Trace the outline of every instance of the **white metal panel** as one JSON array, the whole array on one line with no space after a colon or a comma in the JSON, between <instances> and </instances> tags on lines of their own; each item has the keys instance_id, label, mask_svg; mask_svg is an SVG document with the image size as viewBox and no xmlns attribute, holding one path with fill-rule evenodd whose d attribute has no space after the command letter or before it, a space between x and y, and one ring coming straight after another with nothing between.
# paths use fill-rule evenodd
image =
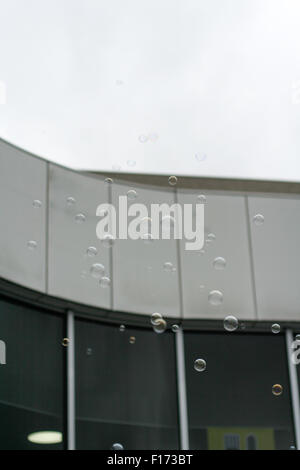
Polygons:
<instances>
[{"instance_id":1,"label":"white metal panel","mask_svg":"<svg viewBox=\"0 0 300 470\"><path fill-rule=\"evenodd\" d=\"M221 194L215 195L206 191L205 218L205 239L207 240L210 234L215 235L215 240L205 244L202 252L185 251L184 240L180 243L181 251L183 293L183 308L184 318L221 319L230 314L242 319L252 320L256 318L249 245L245 198L241 196L236 196ZM178 201L183 204L194 204L198 202L197 197L203 193L199 191L198 193L184 192L178 192ZM209 293L216 290L223 294L223 302L216 307L209 302ZM226 259L226 267L222 270L215 269L214 260L219 257Z\"/></svg>"},{"instance_id":2,"label":"white metal panel","mask_svg":"<svg viewBox=\"0 0 300 470\"><path fill-rule=\"evenodd\" d=\"M175 240L154 240L148 243L143 240L128 240L116 240L113 252L114 294L113 309L144 314L150 314L154 312L159 312L164 316L180 317L180 306L178 272L177 245ZM139 186L128 186L124 184L112 184L113 202L117 208L119 195L126 196L129 190L136 190L137 196L134 201L128 200L128 205L135 203L143 203L150 211L150 204L159 204L166 203L170 205L174 204L174 190L170 187L163 191L156 187L146 188ZM164 263L171 263L175 269L172 273L164 270Z\"/></svg>"},{"instance_id":3,"label":"white metal panel","mask_svg":"<svg viewBox=\"0 0 300 470\"><path fill-rule=\"evenodd\" d=\"M111 308L111 286L104 288L100 287L99 279L92 277L90 270L93 264L97 263L105 266L105 276L111 278L110 259L110 249L105 248L96 237L96 227L99 220L96 216L96 210L99 204L108 202L108 191L106 183L102 180L87 176L51 165L49 182L50 188L49 244L49 278L48 293L51 295L94 306L106 308ZM88 247L96 247L98 254L93 257L88 256L87 251ZM76 217L81 214L86 218L82 223L76 222ZM68 198L74 198L73 204L68 203Z\"/></svg>"},{"instance_id":4,"label":"white metal panel","mask_svg":"<svg viewBox=\"0 0 300 470\"><path fill-rule=\"evenodd\" d=\"M300 250L299 246L300 238L300 199L296 197L285 196L279 197L257 197L249 196L249 208L253 249L255 279L257 294L258 316L260 320L293 320L300 321L300 297L299 280ZM259 225L255 224L254 219L256 215L263 215L264 223Z\"/></svg>"},{"instance_id":5,"label":"white metal panel","mask_svg":"<svg viewBox=\"0 0 300 470\"><path fill-rule=\"evenodd\" d=\"M46 182L47 166L45 162L0 141L0 216L1 220L0 241L0 275L8 280L38 291L45 291L45 241L46 219Z\"/></svg>"}]
</instances>

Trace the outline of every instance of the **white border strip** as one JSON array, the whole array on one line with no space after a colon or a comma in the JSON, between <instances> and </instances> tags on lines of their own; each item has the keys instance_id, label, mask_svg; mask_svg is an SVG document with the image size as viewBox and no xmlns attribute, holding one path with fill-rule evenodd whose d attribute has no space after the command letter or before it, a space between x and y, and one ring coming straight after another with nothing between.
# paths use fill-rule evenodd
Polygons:
<instances>
[{"instance_id":1,"label":"white border strip","mask_svg":"<svg viewBox=\"0 0 300 470\"><path fill-rule=\"evenodd\" d=\"M180 431L180 442L181 450L189 450L189 439L188 418L187 403L186 386L185 363L184 340L184 335L181 327L175 334L176 342L176 352L177 374L178 396L179 421Z\"/></svg>"},{"instance_id":2,"label":"white border strip","mask_svg":"<svg viewBox=\"0 0 300 470\"><path fill-rule=\"evenodd\" d=\"M67 315L67 334L69 342L67 350L67 426L68 446L68 450L75 450L76 445L75 426L75 345L74 318L74 314L69 311Z\"/></svg>"},{"instance_id":3,"label":"white border strip","mask_svg":"<svg viewBox=\"0 0 300 470\"><path fill-rule=\"evenodd\" d=\"M288 363L290 383L292 403L293 414L294 422L295 436L296 446L299 451L300 449L300 407L299 396L298 379L297 375L296 366L292 360L292 352L293 334L292 330L286 330L286 345L287 349Z\"/></svg>"}]
</instances>

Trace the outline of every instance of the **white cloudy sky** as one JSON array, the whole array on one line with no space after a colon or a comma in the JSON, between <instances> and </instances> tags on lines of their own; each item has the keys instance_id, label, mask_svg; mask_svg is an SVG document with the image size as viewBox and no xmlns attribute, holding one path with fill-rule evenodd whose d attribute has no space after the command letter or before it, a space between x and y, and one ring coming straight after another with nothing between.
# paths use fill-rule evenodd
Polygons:
<instances>
[{"instance_id":1,"label":"white cloudy sky","mask_svg":"<svg viewBox=\"0 0 300 470\"><path fill-rule=\"evenodd\" d=\"M0 0L0 136L36 154L77 169L112 170L153 173L293 180L300 180L300 0L19 0Z\"/></svg>"}]
</instances>

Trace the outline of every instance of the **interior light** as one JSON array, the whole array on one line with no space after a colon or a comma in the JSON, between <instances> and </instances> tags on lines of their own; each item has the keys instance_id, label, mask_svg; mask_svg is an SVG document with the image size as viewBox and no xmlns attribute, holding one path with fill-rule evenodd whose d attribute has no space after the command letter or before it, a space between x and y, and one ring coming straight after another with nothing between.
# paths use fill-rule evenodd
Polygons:
<instances>
[{"instance_id":1,"label":"interior light","mask_svg":"<svg viewBox=\"0 0 300 470\"><path fill-rule=\"evenodd\" d=\"M57 444L62 442L62 434L61 432L49 431L40 431L42 432L37 432L29 434L27 438L30 442L37 444Z\"/></svg>"}]
</instances>

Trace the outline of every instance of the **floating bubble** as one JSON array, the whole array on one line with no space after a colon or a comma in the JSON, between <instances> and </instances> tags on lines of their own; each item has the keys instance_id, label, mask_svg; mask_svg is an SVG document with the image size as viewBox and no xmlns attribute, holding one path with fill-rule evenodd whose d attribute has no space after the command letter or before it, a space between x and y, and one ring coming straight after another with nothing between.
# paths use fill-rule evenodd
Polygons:
<instances>
[{"instance_id":1,"label":"floating bubble","mask_svg":"<svg viewBox=\"0 0 300 470\"><path fill-rule=\"evenodd\" d=\"M136 340L135 336L130 336L129 341L130 344L135 344Z\"/></svg>"},{"instance_id":2,"label":"floating bubble","mask_svg":"<svg viewBox=\"0 0 300 470\"><path fill-rule=\"evenodd\" d=\"M255 225L260 226L264 224L265 220L264 216L260 214L258 214L254 216L253 220L255 224Z\"/></svg>"},{"instance_id":3,"label":"floating bubble","mask_svg":"<svg viewBox=\"0 0 300 470\"><path fill-rule=\"evenodd\" d=\"M197 153L195 154L195 158L198 162L202 162L206 160L207 156L206 154Z\"/></svg>"},{"instance_id":4,"label":"floating bubble","mask_svg":"<svg viewBox=\"0 0 300 470\"><path fill-rule=\"evenodd\" d=\"M202 204L206 204L207 200L206 196L202 194L203 195L199 195L197 199L198 201L198 203Z\"/></svg>"},{"instance_id":5,"label":"floating bubble","mask_svg":"<svg viewBox=\"0 0 300 470\"><path fill-rule=\"evenodd\" d=\"M141 134L138 139L140 143L146 143L148 140L148 136L143 134Z\"/></svg>"},{"instance_id":6,"label":"floating bubble","mask_svg":"<svg viewBox=\"0 0 300 470\"><path fill-rule=\"evenodd\" d=\"M37 242L33 240L30 240L29 242L28 240L27 247L30 251L32 251L36 250L37 246Z\"/></svg>"},{"instance_id":7,"label":"floating bubble","mask_svg":"<svg viewBox=\"0 0 300 470\"><path fill-rule=\"evenodd\" d=\"M273 324L271 328L272 333L275 334L279 334L281 330L281 326L278 324Z\"/></svg>"},{"instance_id":8,"label":"floating bubble","mask_svg":"<svg viewBox=\"0 0 300 470\"><path fill-rule=\"evenodd\" d=\"M226 261L225 259L221 257L218 257L213 261L213 265L216 270L224 270L226 267Z\"/></svg>"},{"instance_id":9,"label":"floating bubble","mask_svg":"<svg viewBox=\"0 0 300 470\"><path fill-rule=\"evenodd\" d=\"M113 179L109 177L107 177L107 179L106 177L104 181L106 182L104 183L111 184L113 183Z\"/></svg>"},{"instance_id":10,"label":"floating bubble","mask_svg":"<svg viewBox=\"0 0 300 470\"><path fill-rule=\"evenodd\" d=\"M151 316L151 323L152 325L156 325L158 321L162 319L162 315L159 313L153 313Z\"/></svg>"},{"instance_id":11,"label":"floating bubble","mask_svg":"<svg viewBox=\"0 0 300 470\"><path fill-rule=\"evenodd\" d=\"M124 449L123 445L119 443L114 443L111 448L111 450L116 451L123 451Z\"/></svg>"},{"instance_id":12,"label":"floating bubble","mask_svg":"<svg viewBox=\"0 0 300 470\"><path fill-rule=\"evenodd\" d=\"M62 341L62 346L67 347L68 346L70 342L69 338L64 338Z\"/></svg>"},{"instance_id":13,"label":"floating bubble","mask_svg":"<svg viewBox=\"0 0 300 470\"><path fill-rule=\"evenodd\" d=\"M128 166L133 167L136 165L136 161L132 160L128 160L127 163Z\"/></svg>"},{"instance_id":14,"label":"floating bubble","mask_svg":"<svg viewBox=\"0 0 300 470\"><path fill-rule=\"evenodd\" d=\"M171 273L176 271L176 269L171 262L165 262L163 268L165 272Z\"/></svg>"},{"instance_id":15,"label":"floating bubble","mask_svg":"<svg viewBox=\"0 0 300 470\"><path fill-rule=\"evenodd\" d=\"M235 317L231 315L228 315L224 320L224 329L229 332L232 332L237 330L239 325L238 319Z\"/></svg>"},{"instance_id":16,"label":"floating bubble","mask_svg":"<svg viewBox=\"0 0 300 470\"><path fill-rule=\"evenodd\" d=\"M92 348L87 348L86 350L86 354L87 356L91 356L92 354Z\"/></svg>"},{"instance_id":17,"label":"floating bubble","mask_svg":"<svg viewBox=\"0 0 300 470\"><path fill-rule=\"evenodd\" d=\"M118 86L122 86L124 83L124 81L119 79L117 80L116 81L116 85Z\"/></svg>"},{"instance_id":18,"label":"floating bubble","mask_svg":"<svg viewBox=\"0 0 300 470\"><path fill-rule=\"evenodd\" d=\"M206 369L207 365L205 360L203 359L196 359L194 363L194 369L198 372L204 372Z\"/></svg>"},{"instance_id":19,"label":"floating bubble","mask_svg":"<svg viewBox=\"0 0 300 470\"><path fill-rule=\"evenodd\" d=\"M177 333L179 330L179 325L175 324L173 326L172 324L171 330L172 328L172 332Z\"/></svg>"},{"instance_id":20,"label":"floating bubble","mask_svg":"<svg viewBox=\"0 0 300 470\"><path fill-rule=\"evenodd\" d=\"M276 385L273 385L272 390L272 394L277 397L282 395L283 391L283 389L282 385L278 384L274 384Z\"/></svg>"},{"instance_id":21,"label":"floating bubble","mask_svg":"<svg viewBox=\"0 0 300 470\"><path fill-rule=\"evenodd\" d=\"M119 332L124 332L126 328L125 325L120 325L119 329L121 331Z\"/></svg>"},{"instance_id":22,"label":"floating bubble","mask_svg":"<svg viewBox=\"0 0 300 470\"><path fill-rule=\"evenodd\" d=\"M127 198L130 200L135 200L137 197L137 192L134 190L129 190L127 193Z\"/></svg>"},{"instance_id":23,"label":"floating bubble","mask_svg":"<svg viewBox=\"0 0 300 470\"><path fill-rule=\"evenodd\" d=\"M222 304L223 300L223 296L222 292L215 290L214 290L210 292L208 298L210 304L214 306L218 306Z\"/></svg>"},{"instance_id":24,"label":"floating bubble","mask_svg":"<svg viewBox=\"0 0 300 470\"><path fill-rule=\"evenodd\" d=\"M81 224L85 222L86 218L86 216L84 214L80 213L76 215L75 218L76 223Z\"/></svg>"},{"instance_id":25,"label":"floating bubble","mask_svg":"<svg viewBox=\"0 0 300 470\"><path fill-rule=\"evenodd\" d=\"M33 201L33 207L36 209L38 209L42 207L42 203L41 201L36 199L36 200Z\"/></svg>"},{"instance_id":26,"label":"floating bubble","mask_svg":"<svg viewBox=\"0 0 300 470\"><path fill-rule=\"evenodd\" d=\"M103 265L104 264L96 263L92 265L90 269L91 276L96 279L101 279L104 273L105 269Z\"/></svg>"},{"instance_id":27,"label":"floating bubble","mask_svg":"<svg viewBox=\"0 0 300 470\"><path fill-rule=\"evenodd\" d=\"M208 242L212 242L216 240L216 235L213 233L209 233L207 236L207 240Z\"/></svg>"},{"instance_id":28,"label":"floating bubble","mask_svg":"<svg viewBox=\"0 0 300 470\"><path fill-rule=\"evenodd\" d=\"M75 205L76 201L75 198L70 196L71 197L67 197L67 204L68 206L72 206Z\"/></svg>"},{"instance_id":29,"label":"floating bubble","mask_svg":"<svg viewBox=\"0 0 300 470\"><path fill-rule=\"evenodd\" d=\"M87 251L87 255L90 257L95 257L98 253L98 251L96 247L92 246L88 247Z\"/></svg>"},{"instance_id":30,"label":"floating bubble","mask_svg":"<svg viewBox=\"0 0 300 470\"><path fill-rule=\"evenodd\" d=\"M158 334L164 333L167 327L167 324L165 320L161 318L162 319L157 320L154 326L153 327L154 332Z\"/></svg>"},{"instance_id":31,"label":"floating bubble","mask_svg":"<svg viewBox=\"0 0 300 470\"><path fill-rule=\"evenodd\" d=\"M101 288L106 288L110 286L111 282L110 278L109 278L105 276L101 278L99 283Z\"/></svg>"},{"instance_id":32,"label":"floating bubble","mask_svg":"<svg viewBox=\"0 0 300 470\"><path fill-rule=\"evenodd\" d=\"M113 245L114 239L112 235L108 234L104 236L101 241L104 247L107 248L111 248Z\"/></svg>"},{"instance_id":33,"label":"floating bubble","mask_svg":"<svg viewBox=\"0 0 300 470\"><path fill-rule=\"evenodd\" d=\"M177 184L178 180L176 176L170 176L168 180L168 181L171 186L175 186Z\"/></svg>"}]
</instances>

